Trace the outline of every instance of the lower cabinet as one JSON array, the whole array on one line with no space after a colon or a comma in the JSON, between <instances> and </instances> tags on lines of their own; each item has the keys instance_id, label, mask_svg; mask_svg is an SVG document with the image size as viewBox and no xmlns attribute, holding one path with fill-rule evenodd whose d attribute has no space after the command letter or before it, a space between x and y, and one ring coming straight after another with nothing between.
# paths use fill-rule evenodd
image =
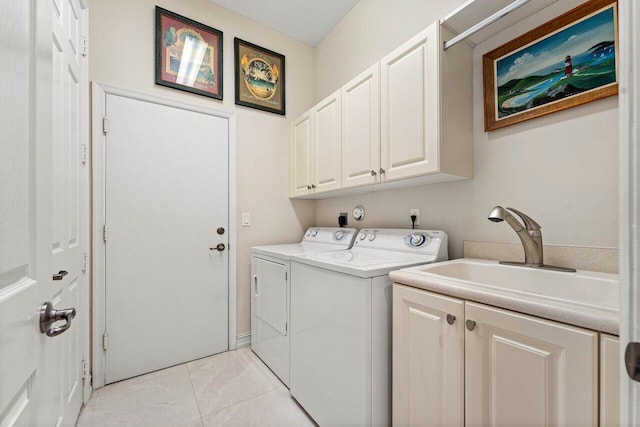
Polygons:
<instances>
[{"instance_id":1,"label":"lower cabinet","mask_svg":"<svg viewBox=\"0 0 640 427\"><path fill-rule=\"evenodd\" d=\"M612 425L617 421L617 366L598 355L599 336L597 332L437 294L395 283L393 293L393 385L392 416L394 425L446 426L583 426ZM607 358L617 360L615 337L609 337L602 347L609 350ZM599 381L603 383L606 393L599 393ZM607 420L602 419L605 408ZM599 397L602 409L599 414Z\"/></svg>"}]
</instances>

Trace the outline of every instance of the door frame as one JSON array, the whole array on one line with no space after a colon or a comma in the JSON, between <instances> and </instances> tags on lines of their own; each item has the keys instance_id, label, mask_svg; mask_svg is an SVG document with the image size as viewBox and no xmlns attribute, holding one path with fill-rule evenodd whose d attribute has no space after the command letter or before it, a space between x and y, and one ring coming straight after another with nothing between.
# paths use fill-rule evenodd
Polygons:
<instances>
[{"instance_id":1,"label":"door frame","mask_svg":"<svg viewBox=\"0 0 640 427\"><path fill-rule=\"evenodd\" d=\"M640 34L636 29L640 23L640 7L635 0L619 0L620 59L619 122L619 240L620 320L620 419L621 425L637 425L640 420L640 412L637 407L640 402L640 384L630 379L626 372L624 360L625 349L629 342L640 341L640 231L638 227L640 220L640 153L638 146L640 139L640 122L638 118L640 107L640 57L637 53L640 46Z\"/></svg>"},{"instance_id":2,"label":"door frame","mask_svg":"<svg viewBox=\"0 0 640 427\"><path fill-rule=\"evenodd\" d=\"M105 117L106 95L113 95L127 98L209 115L227 120L229 132L229 210L228 214L229 220L229 272L228 295L228 350L237 349L236 325L237 319L237 237L236 214L237 207L236 174L236 115L232 111L202 107L197 105L98 82L92 82L92 111L91 115L92 127L92 238L92 345L93 355L92 360L93 388L99 388L105 386L105 361L102 338L106 325L105 247L103 239L103 228L105 221L105 136L103 132L103 118Z\"/></svg>"}]
</instances>

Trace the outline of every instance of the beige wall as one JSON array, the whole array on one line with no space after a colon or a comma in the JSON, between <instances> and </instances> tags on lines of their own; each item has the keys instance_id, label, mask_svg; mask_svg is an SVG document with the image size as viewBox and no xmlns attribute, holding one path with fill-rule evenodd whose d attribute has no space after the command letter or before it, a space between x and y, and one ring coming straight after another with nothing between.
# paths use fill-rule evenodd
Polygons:
<instances>
[{"instance_id":1,"label":"beige wall","mask_svg":"<svg viewBox=\"0 0 640 427\"><path fill-rule=\"evenodd\" d=\"M366 208L366 219L358 224L351 220L348 225L358 227L410 227L409 208L421 208L422 220L421 227L446 230L450 238L450 256L462 257L464 240L518 242L516 235L507 225L491 223L485 219L493 205L512 206L529 214L542 225L546 244L617 247L617 114L617 96L487 133L483 131L481 62L482 54L559 14L579 2L565 1L529 18L516 28L511 28L474 48L474 180L439 184L318 201L316 205L316 225L334 224L339 212L350 210L359 203ZM381 0L362 0L317 48L316 67L323 79L317 79L315 100L321 99L435 19L437 15L444 15L462 1L411 1L393 2L393 9L387 6L392 2ZM332 73L336 63L341 66Z\"/></svg>"},{"instance_id":2,"label":"beige wall","mask_svg":"<svg viewBox=\"0 0 640 427\"><path fill-rule=\"evenodd\" d=\"M230 11L219 7L207 0L91 0L90 5L90 79L199 105L235 111L237 116L237 221L240 225L240 212L251 212L252 227L238 227L237 294L237 334L250 331L250 296L249 292L250 262L249 247L260 244L292 242L299 239L303 231L314 222L314 201L290 201L287 197L288 119L297 116L310 106L313 100L313 88L309 83L309 75L313 75L314 49ZM223 31L224 35L224 102L204 97L154 85L154 7L157 5ZM287 117L234 106L233 51L233 40L236 36L281 53L286 56Z\"/></svg>"}]
</instances>

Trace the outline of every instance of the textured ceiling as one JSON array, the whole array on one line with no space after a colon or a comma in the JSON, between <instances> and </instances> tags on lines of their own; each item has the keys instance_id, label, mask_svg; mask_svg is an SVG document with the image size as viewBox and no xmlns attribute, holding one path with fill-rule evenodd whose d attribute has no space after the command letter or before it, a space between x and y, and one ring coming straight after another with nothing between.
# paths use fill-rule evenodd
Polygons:
<instances>
[{"instance_id":1,"label":"textured ceiling","mask_svg":"<svg viewBox=\"0 0 640 427\"><path fill-rule=\"evenodd\" d=\"M215 3L276 30L311 46L316 46L355 5L360 0L210 0Z\"/></svg>"}]
</instances>

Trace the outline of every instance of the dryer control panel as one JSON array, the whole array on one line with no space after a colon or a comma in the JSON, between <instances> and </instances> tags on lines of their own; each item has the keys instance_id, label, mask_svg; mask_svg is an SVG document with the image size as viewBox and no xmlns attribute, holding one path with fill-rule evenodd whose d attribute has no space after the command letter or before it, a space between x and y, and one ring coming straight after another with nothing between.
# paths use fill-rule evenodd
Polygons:
<instances>
[{"instance_id":1,"label":"dryer control panel","mask_svg":"<svg viewBox=\"0 0 640 427\"><path fill-rule=\"evenodd\" d=\"M357 233L357 229L351 228L323 227L310 227L305 233L302 242L329 243L339 245L346 248L350 248Z\"/></svg>"}]
</instances>

